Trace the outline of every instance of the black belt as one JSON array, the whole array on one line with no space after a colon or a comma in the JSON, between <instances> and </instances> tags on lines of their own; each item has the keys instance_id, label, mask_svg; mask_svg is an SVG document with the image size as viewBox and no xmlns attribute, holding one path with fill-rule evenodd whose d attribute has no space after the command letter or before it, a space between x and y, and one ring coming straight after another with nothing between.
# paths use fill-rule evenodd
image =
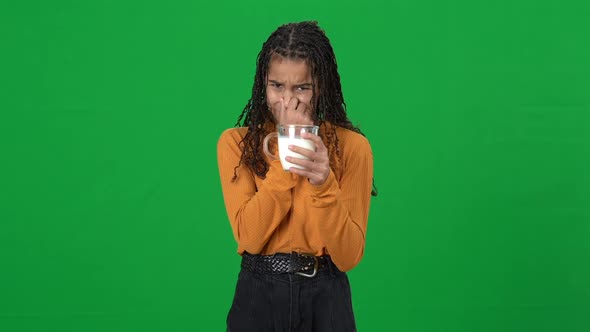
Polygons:
<instances>
[{"instance_id":1,"label":"black belt","mask_svg":"<svg viewBox=\"0 0 590 332\"><path fill-rule=\"evenodd\" d=\"M242 258L241 267L249 271L264 274L277 274L292 273L307 277L314 277L320 269L330 266L336 268L328 255L318 256L294 252L290 254L284 253L278 253L271 255L255 255L243 253Z\"/></svg>"}]
</instances>

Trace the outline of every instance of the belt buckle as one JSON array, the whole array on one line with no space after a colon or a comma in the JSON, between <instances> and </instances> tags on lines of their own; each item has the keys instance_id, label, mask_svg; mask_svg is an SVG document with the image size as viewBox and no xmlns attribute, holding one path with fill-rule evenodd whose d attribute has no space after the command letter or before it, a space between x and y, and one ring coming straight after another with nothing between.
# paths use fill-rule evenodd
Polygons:
<instances>
[{"instance_id":1,"label":"belt buckle","mask_svg":"<svg viewBox=\"0 0 590 332\"><path fill-rule=\"evenodd\" d=\"M295 272L295 274L306 277L311 278L315 277L318 271L319 267L319 262L318 257L312 254L304 253L295 253L302 256L312 257L314 259L314 263L313 270L310 274L302 272L299 271Z\"/></svg>"}]
</instances>

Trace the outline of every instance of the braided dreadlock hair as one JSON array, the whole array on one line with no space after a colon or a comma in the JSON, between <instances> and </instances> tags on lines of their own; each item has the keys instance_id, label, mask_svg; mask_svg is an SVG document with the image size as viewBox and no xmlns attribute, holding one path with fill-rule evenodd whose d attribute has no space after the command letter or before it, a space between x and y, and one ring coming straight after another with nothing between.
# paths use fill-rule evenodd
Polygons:
<instances>
[{"instance_id":1,"label":"braided dreadlock hair","mask_svg":"<svg viewBox=\"0 0 590 332\"><path fill-rule=\"evenodd\" d=\"M273 56L279 56L293 60L304 60L310 68L312 77L314 81L313 95L311 99L312 111L312 121L321 127L328 121L331 125L325 128L325 137L330 157L330 164L333 169L335 161L339 160L340 152L336 128L342 127L364 135L347 117L335 55L329 40L316 21L284 24L274 31L264 43L258 56L255 76L252 91L252 95L239 117L235 125L248 128L247 132L240 144L242 151L240 163L235 167L233 181L237 178L237 168L242 164L246 165L258 176L264 179L269 167L263 156L262 149L262 143L266 133L265 123L274 123L274 118L266 103L266 89L269 66ZM376 189L373 185L372 195L376 196ZM319 91L317 97L315 91Z\"/></svg>"}]
</instances>

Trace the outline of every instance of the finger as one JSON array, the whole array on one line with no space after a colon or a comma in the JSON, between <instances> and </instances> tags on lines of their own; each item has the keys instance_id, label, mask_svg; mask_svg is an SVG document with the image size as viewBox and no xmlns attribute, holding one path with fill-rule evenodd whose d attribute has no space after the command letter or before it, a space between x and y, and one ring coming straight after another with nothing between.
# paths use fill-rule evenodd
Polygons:
<instances>
[{"instance_id":1,"label":"finger","mask_svg":"<svg viewBox=\"0 0 590 332\"><path fill-rule=\"evenodd\" d=\"M288 157L285 159L289 162L302 167L312 172L318 171L318 172L322 170L319 166L321 164L317 163L316 164L313 160L309 160L300 158L291 157Z\"/></svg>"},{"instance_id":2,"label":"finger","mask_svg":"<svg viewBox=\"0 0 590 332\"><path fill-rule=\"evenodd\" d=\"M275 117L275 118L281 113L283 108L283 104L282 101L276 101L270 106L271 111Z\"/></svg>"},{"instance_id":3,"label":"finger","mask_svg":"<svg viewBox=\"0 0 590 332\"><path fill-rule=\"evenodd\" d=\"M276 105L274 113L275 117L275 119L279 124L288 123L292 112L288 112L286 104L283 98L282 98L274 104Z\"/></svg>"},{"instance_id":4,"label":"finger","mask_svg":"<svg viewBox=\"0 0 590 332\"><path fill-rule=\"evenodd\" d=\"M308 132L305 132L301 134L302 138L311 140L315 145L316 147L316 151L319 152L325 150L327 150L320 136L316 135L313 134Z\"/></svg>"},{"instance_id":5,"label":"finger","mask_svg":"<svg viewBox=\"0 0 590 332\"><path fill-rule=\"evenodd\" d=\"M287 161L304 168L305 170L315 174L319 174L322 179L325 179L329 175L330 171L330 167L327 161L323 162L319 162L312 160L300 159L302 158L286 157Z\"/></svg>"},{"instance_id":6,"label":"finger","mask_svg":"<svg viewBox=\"0 0 590 332\"><path fill-rule=\"evenodd\" d=\"M311 179L311 178L316 176L316 174L308 170L294 167L290 167L289 170L291 172L298 175L307 177Z\"/></svg>"},{"instance_id":7,"label":"finger","mask_svg":"<svg viewBox=\"0 0 590 332\"><path fill-rule=\"evenodd\" d=\"M312 160L316 160L317 154L315 151L302 147L294 145L290 145L288 149L304 156L309 158Z\"/></svg>"},{"instance_id":8,"label":"finger","mask_svg":"<svg viewBox=\"0 0 590 332\"><path fill-rule=\"evenodd\" d=\"M299 102L298 98L292 97L288 102L285 109L289 111L296 110L297 106L298 106Z\"/></svg>"},{"instance_id":9,"label":"finger","mask_svg":"<svg viewBox=\"0 0 590 332\"><path fill-rule=\"evenodd\" d=\"M300 169L293 167L292 167L288 170L291 172L308 178L310 183L314 185L320 185L324 183L328 176L324 176L320 174L312 172L308 170Z\"/></svg>"},{"instance_id":10,"label":"finger","mask_svg":"<svg viewBox=\"0 0 590 332\"><path fill-rule=\"evenodd\" d=\"M306 103L302 102L298 102L297 106L296 106L295 110L301 113L307 114L308 112L308 105Z\"/></svg>"}]
</instances>

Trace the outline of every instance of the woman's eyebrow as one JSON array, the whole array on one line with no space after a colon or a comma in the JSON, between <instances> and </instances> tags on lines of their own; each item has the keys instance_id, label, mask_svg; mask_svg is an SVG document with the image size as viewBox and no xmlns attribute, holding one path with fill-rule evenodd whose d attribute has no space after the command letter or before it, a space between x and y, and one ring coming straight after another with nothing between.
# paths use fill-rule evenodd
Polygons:
<instances>
[{"instance_id":1,"label":"woman's eyebrow","mask_svg":"<svg viewBox=\"0 0 590 332\"><path fill-rule=\"evenodd\" d=\"M306 82L306 83L293 84L295 85L293 86L300 87L311 87L314 85L311 83ZM283 84L282 82L277 80L269 79L268 82L275 84Z\"/></svg>"}]
</instances>

